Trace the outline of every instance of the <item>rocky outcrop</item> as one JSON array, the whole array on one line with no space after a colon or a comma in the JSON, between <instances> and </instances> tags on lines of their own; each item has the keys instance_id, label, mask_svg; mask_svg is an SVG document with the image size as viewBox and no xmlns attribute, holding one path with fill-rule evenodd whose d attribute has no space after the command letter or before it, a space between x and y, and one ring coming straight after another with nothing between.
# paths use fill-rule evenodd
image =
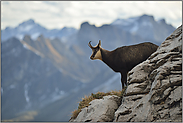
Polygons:
<instances>
[{"instance_id":1,"label":"rocky outcrop","mask_svg":"<svg viewBox=\"0 0 183 123\"><path fill-rule=\"evenodd\" d=\"M104 97L103 101L96 100L92 101L90 106L82 110L78 116L74 121L102 121L102 122L106 121L110 121L119 122L169 122L169 121L176 122L182 122L182 26L178 27L159 47L156 52L155 52L145 61L133 68L128 74L128 86L122 100L121 105L117 108L117 104L108 97ZM106 110L109 109L109 105L111 110ZM88 109L90 109L88 113L87 112Z\"/></svg>"},{"instance_id":2,"label":"rocky outcrop","mask_svg":"<svg viewBox=\"0 0 183 123\"><path fill-rule=\"evenodd\" d=\"M178 122L182 121L182 41L182 27L180 27L172 33L159 47L156 52L153 53L148 59L131 70L128 74L128 87L127 89L121 105L115 113L115 121L122 122L132 121L130 122L152 122L164 121L162 122L174 121Z\"/></svg>"},{"instance_id":3,"label":"rocky outcrop","mask_svg":"<svg viewBox=\"0 0 183 123\"><path fill-rule=\"evenodd\" d=\"M79 122L110 122L114 120L114 114L117 109L119 106L121 101L120 100L121 98L115 95L110 95L108 96L104 96L104 98L102 99L96 99L90 102L90 106L83 108L81 112L79 114L75 120L71 119L70 121Z\"/></svg>"}]
</instances>

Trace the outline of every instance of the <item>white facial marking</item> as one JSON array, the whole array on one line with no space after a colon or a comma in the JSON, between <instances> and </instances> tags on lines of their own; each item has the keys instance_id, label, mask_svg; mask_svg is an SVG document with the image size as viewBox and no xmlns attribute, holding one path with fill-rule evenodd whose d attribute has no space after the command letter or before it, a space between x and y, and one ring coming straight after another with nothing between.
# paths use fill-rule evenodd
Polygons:
<instances>
[{"instance_id":1,"label":"white facial marking","mask_svg":"<svg viewBox=\"0 0 183 123\"><path fill-rule=\"evenodd\" d=\"M102 60L101 53L101 51L99 49L97 53L96 53L94 58L92 59L97 59Z\"/></svg>"}]
</instances>

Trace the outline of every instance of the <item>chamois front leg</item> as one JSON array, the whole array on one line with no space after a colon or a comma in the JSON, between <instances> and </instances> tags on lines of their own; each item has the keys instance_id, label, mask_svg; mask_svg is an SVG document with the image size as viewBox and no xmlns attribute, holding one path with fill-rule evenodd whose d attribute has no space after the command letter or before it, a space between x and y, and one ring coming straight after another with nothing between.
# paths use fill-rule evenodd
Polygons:
<instances>
[{"instance_id":1,"label":"chamois front leg","mask_svg":"<svg viewBox=\"0 0 183 123\"><path fill-rule=\"evenodd\" d=\"M127 72L121 72L121 77L122 89L126 88L124 87L126 86L127 86ZM125 86L124 86L124 85L125 85Z\"/></svg>"}]
</instances>

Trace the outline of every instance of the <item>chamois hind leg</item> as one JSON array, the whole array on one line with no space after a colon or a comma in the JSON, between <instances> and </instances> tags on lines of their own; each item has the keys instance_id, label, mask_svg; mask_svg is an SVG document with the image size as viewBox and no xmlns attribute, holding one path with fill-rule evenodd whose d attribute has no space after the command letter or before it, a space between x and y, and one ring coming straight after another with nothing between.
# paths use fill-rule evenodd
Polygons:
<instances>
[{"instance_id":1,"label":"chamois hind leg","mask_svg":"<svg viewBox=\"0 0 183 123\"><path fill-rule=\"evenodd\" d=\"M121 72L121 77L122 89L124 89L124 83L127 87L127 73L125 72Z\"/></svg>"}]
</instances>

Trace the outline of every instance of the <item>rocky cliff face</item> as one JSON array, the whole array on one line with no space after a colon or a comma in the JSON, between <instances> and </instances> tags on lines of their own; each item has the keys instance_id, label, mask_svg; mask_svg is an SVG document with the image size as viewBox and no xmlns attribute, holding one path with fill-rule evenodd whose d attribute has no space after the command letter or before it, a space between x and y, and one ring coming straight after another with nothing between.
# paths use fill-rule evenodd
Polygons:
<instances>
[{"instance_id":1,"label":"rocky cliff face","mask_svg":"<svg viewBox=\"0 0 183 123\"><path fill-rule=\"evenodd\" d=\"M115 113L115 121L124 122L130 121L135 122L145 121L143 122L156 122L161 121L165 122L172 121L182 121L182 81L182 34L182 27L180 27L172 33L160 46L155 53L152 54L148 59L131 70L128 75L128 87L125 95L123 99L122 104Z\"/></svg>"},{"instance_id":2,"label":"rocky cliff face","mask_svg":"<svg viewBox=\"0 0 183 123\"><path fill-rule=\"evenodd\" d=\"M122 122L128 122L126 121L135 122L170 122L168 121L177 122L182 122L182 26L180 26L168 37L166 39L159 47L156 52L155 52L145 61L133 68L128 74L128 86L125 93L124 97L122 99L120 106L118 107L119 98L115 98L110 96L105 97L102 99L95 100L90 103L91 105L85 108L81 111L76 119L71 119L70 121L82 122L89 121L98 121L103 122L107 121ZM100 109L100 111L97 110Z\"/></svg>"}]
</instances>

